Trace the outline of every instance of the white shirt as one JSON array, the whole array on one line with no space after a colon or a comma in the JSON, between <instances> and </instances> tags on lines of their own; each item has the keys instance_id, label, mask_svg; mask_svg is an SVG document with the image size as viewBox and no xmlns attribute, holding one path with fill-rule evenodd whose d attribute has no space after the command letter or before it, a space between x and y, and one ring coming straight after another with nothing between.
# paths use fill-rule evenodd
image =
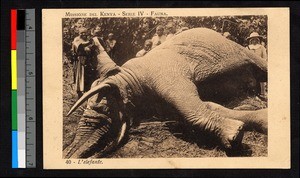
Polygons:
<instances>
[{"instance_id":1,"label":"white shirt","mask_svg":"<svg viewBox=\"0 0 300 178\"><path fill-rule=\"evenodd\" d=\"M166 36L165 35L159 36L156 34L155 34L152 39L152 44L153 42L152 49L164 42L166 40Z\"/></svg>"}]
</instances>

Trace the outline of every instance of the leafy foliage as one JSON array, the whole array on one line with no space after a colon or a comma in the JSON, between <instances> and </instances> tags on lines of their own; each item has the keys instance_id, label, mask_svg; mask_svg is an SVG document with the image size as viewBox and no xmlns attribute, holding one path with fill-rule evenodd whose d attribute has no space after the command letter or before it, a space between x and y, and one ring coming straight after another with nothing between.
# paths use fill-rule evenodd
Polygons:
<instances>
[{"instance_id":1,"label":"leafy foliage","mask_svg":"<svg viewBox=\"0 0 300 178\"><path fill-rule=\"evenodd\" d=\"M116 46L117 50L115 60L117 64L121 65L129 59L134 57L137 52L138 51L143 48L144 43L146 39L151 39L155 33L155 30L158 25L163 25L165 28L170 22L177 31L184 27L192 28L203 27L212 29L220 33L229 32L233 40L241 45L246 46L247 44L246 38L253 32L257 32L264 37L265 44L267 44L267 16L206 16L204 17L162 17L152 18L148 17L144 18L86 18L82 19L76 18L66 18L62 21L64 29L68 29L66 34L64 32L64 45L70 44L78 34L78 29L83 26L89 29L89 35L96 26L101 26L102 35L106 40L108 33L113 33L118 45ZM166 35L169 31L165 29Z\"/></svg>"}]
</instances>

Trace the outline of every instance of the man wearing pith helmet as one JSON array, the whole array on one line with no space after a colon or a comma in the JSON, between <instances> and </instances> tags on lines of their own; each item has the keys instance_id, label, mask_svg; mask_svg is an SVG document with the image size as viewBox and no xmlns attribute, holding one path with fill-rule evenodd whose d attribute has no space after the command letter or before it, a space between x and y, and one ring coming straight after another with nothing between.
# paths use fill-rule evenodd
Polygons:
<instances>
[{"instance_id":1,"label":"man wearing pith helmet","mask_svg":"<svg viewBox=\"0 0 300 178\"><path fill-rule=\"evenodd\" d=\"M266 60L267 60L267 56L266 49L263 45L261 45L263 37L261 36L256 32L252 32L248 38L247 39L249 46L248 44L247 48L252 51L260 57Z\"/></svg>"},{"instance_id":2,"label":"man wearing pith helmet","mask_svg":"<svg viewBox=\"0 0 300 178\"><path fill-rule=\"evenodd\" d=\"M266 48L262 45L262 41L263 37L261 36L256 32L252 32L246 40L247 40L249 45L248 44L247 49L251 50L252 51L257 55L265 60L267 60L267 55ZM261 82L260 85L260 96L264 99L268 98L267 97L266 95L267 84L266 82Z\"/></svg>"}]
</instances>

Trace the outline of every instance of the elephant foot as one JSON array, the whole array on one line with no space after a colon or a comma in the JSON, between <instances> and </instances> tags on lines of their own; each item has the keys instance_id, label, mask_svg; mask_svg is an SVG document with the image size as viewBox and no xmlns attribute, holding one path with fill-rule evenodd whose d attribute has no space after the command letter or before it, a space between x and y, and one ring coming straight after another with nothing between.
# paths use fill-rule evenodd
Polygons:
<instances>
[{"instance_id":1,"label":"elephant foot","mask_svg":"<svg viewBox=\"0 0 300 178\"><path fill-rule=\"evenodd\" d=\"M241 145L244 134L244 123L240 121L231 119L227 119L222 122L222 128L220 131L220 138L223 145L225 149L234 149L241 146L239 145Z\"/></svg>"}]
</instances>

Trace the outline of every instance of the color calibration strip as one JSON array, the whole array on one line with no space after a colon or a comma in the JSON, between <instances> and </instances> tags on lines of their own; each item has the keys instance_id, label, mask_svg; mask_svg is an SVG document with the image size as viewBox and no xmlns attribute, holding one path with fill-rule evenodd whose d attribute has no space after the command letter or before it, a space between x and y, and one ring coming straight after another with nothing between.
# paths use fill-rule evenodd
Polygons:
<instances>
[{"instance_id":1,"label":"color calibration strip","mask_svg":"<svg viewBox=\"0 0 300 178\"><path fill-rule=\"evenodd\" d=\"M17 10L11 10L11 64L12 76L11 74L12 80L12 94L11 92L12 100L12 150L12 167L14 168L18 168L19 166L18 161L19 163L18 156L18 123L17 125L18 120L17 115L18 115L17 110L17 102L18 104L17 97L17 54L16 50L17 44L17 33L16 35L17 29Z\"/></svg>"},{"instance_id":2,"label":"color calibration strip","mask_svg":"<svg viewBox=\"0 0 300 178\"><path fill-rule=\"evenodd\" d=\"M11 54L12 86L12 168L24 168L35 167L35 102L30 102L26 101L35 99L35 50L34 9L24 10L19 10L13 9L11 12Z\"/></svg>"}]
</instances>

